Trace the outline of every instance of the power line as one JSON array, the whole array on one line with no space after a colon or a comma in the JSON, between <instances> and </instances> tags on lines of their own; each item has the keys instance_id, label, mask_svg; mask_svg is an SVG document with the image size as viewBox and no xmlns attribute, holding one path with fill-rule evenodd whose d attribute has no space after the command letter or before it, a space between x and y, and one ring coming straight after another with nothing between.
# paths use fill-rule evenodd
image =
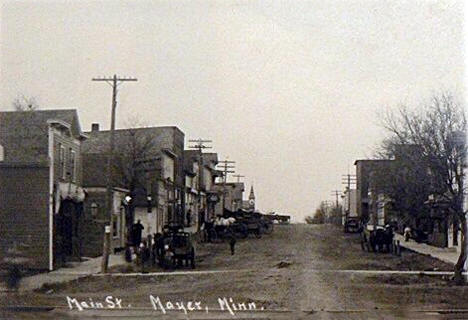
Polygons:
<instances>
[{"instance_id":1,"label":"power line","mask_svg":"<svg viewBox=\"0 0 468 320\"><path fill-rule=\"evenodd\" d=\"M239 183L240 182L240 178L245 177L244 175L236 174L238 175L234 175L232 176L237 178L237 182Z\"/></svg>"},{"instance_id":2,"label":"power line","mask_svg":"<svg viewBox=\"0 0 468 320\"><path fill-rule=\"evenodd\" d=\"M236 167L232 164L235 164L235 161L223 160L224 161L219 161L218 164L221 167L219 168L224 170L223 185L223 192L222 211L224 212L225 205L226 189L226 185L228 174L229 173L235 173L235 171L228 169L233 169Z\"/></svg>"},{"instance_id":3,"label":"power line","mask_svg":"<svg viewBox=\"0 0 468 320\"><path fill-rule=\"evenodd\" d=\"M347 203L347 208L345 211L345 223L347 223L350 212L351 198L350 189L351 191L351 184L357 184L357 180L356 175L352 175L348 173L349 174L343 175L342 176L342 184L345 184L346 186L346 191L348 198L346 201Z\"/></svg>"},{"instance_id":4,"label":"power line","mask_svg":"<svg viewBox=\"0 0 468 320\"><path fill-rule=\"evenodd\" d=\"M112 172L115 142L114 132L115 130L115 118L117 103L117 88L120 83L131 81L137 81L137 78L125 77L118 77L115 73L113 77L92 78L92 81L103 81L112 86L112 105L111 118L110 141L110 147L107 166L107 196L106 194L108 217L108 221L109 225L105 227L103 250L103 257L101 267L101 273L107 273L110 250L110 240L113 224L113 216L112 212L113 202L113 195Z\"/></svg>"},{"instance_id":5,"label":"power line","mask_svg":"<svg viewBox=\"0 0 468 320\"><path fill-rule=\"evenodd\" d=\"M197 150L199 151L198 156L199 165L198 188L199 199L198 197L199 204L199 212L203 205L201 193L202 189L204 177L203 171L203 159L202 150L206 149L210 149L213 147L211 146L205 145L213 142L211 141L213 140L198 138L200 139L189 139L189 143L196 143L188 146L188 148ZM197 226L198 231L200 231L200 226L201 228L200 220ZM203 215L205 216L206 212L206 207L204 207Z\"/></svg>"},{"instance_id":6,"label":"power line","mask_svg":"<svg viewBox=\"0 0 468 320\"><path fill-rule=\"evenodd\" d=\"M332 191L332 196L336 196L336 207L338 207L338 198L341 194L342 192L339 190L332 190L331 193Z\"/></svg>"}]
</instances>

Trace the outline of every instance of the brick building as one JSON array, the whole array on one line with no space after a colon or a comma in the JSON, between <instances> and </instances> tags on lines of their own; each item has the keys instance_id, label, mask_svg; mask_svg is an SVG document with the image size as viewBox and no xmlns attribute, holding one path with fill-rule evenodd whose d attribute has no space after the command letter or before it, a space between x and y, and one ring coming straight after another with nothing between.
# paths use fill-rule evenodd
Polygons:
<instances>
[{"instance_id":1,"label":"brick building","mask_svg":"<svg viewBox=\"0 0 468 320\"><path fill-rule=\"evenodd\" d=\"M380 171L384 170L389 167L389 166L393 160L383 160L379 159L373 160L366 159L364 160L356 160L354 164L356 167L356 208L357 214L361 219L363 221L367 222L370 218L371 207L370 204L370 197L373 193L370 193L371 176L373 171ZM380 192L378 190L374 190L374 194L376 195Z\"/></svg>"},{"instance_id":2,"label":"brick building","mask_svg":"<svg viewBox=\"0 0 468 320\"><path fill-rule=\"evenodd\" d=\"M2 152L0 159L0 229L2 233L0 240L0 251L3 255L8 248L15 244L19 244L26 249L24 253L31 260L31 268L52 270L63 265L66 261L80 258L82 241L82 211L85 194L82 188L82 169L80 151L82 141L87 138L81 131L77 110L41 110L39 111L22 111L0 112L0 144Z\"/></svg>"},{"instance_id":3,"label":"brick building","mask_svg":"<svg viewBox=\"0 0 468 320\"><path fill-rule=\"evenodd\" d=\"M222 173L215 168L218 163L218 157L217 153L202 153L202 185L200 194L201 198L202 208L203 214L200 218L202 222L215 217L215 207L217 203L221 200L220 193L216 188L215 185L216 178L222 176Z\"/></svg>"},{"instance_id":4,"label":"brick building","mask_svg":"<svg viewBox=\"0 0 468 320\"><path fill-rule=\"evenodd\" d=\"M124 231L137 220L141 220L144 227L143 236L152 233L161 232L164 225L172 221L182 222L184 209L184 200L185 178L183 161L184 139L184 133L176 127L147 127L115 130L115 165L113 173L113 185L119 188L120 192L125 189L132 199L128 208L122 207L125 212L115 214L122 216L126 215L126 219L120 218L119 223L114 222L114 227ZM83 182L86 187L94 185L96 180L106 182L105 170L101 167L106 164L109 145L110 131L99 130L99 124L93 124L88 140L83 145L83 155L86 171ZM119 211L117 204L114 210ZM121 227L126 220L125 227Z\"/></svg>"},{"instance_id":5,"label":"brick building","mask_svg":"<svg viewBox=\"0 0 468 320\"><path fill-rule=\"evenodd\" d=\"M224 187L223 183L217 183L216 188L221 196L221 200L216 204L215 211L216 215L223 215L224 211L222 207L223 205L222 195L225 194L224 206L228 210L234 212L242 208L243 194L245 190L244 183L240 182L228 182Z\"/></svg>"},{"instance_id":6,"label":"brick building","mask_svg":"<svg viewBox=\"0 0 468 320\"><path fill-rule=\"evenodd\" d=\"M200 196L201 180L201 152L198 150L184 150L184 161L185 183L185 224L187 227L194 226L197 230L199 226L199 212L202 208L202 204Z\"/></svg>"}]
</instances>

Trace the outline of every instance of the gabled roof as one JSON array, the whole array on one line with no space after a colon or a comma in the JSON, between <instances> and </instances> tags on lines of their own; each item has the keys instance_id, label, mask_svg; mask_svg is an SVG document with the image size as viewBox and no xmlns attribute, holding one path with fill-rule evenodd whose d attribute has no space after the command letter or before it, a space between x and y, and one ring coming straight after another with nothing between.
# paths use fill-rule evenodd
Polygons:
<instances>
[{"instance_id":1,"label":"gabled roof","mask_svg":"<svg viewBox=\"0 0 468 320\"><path fill-rule=\"evenodd\" d=\"M69 127L73 136L77 138L86 137L81 130L78 114L76 109L52 109L50 110L17 111L8 111L0 112L0 135L6 135L14 131L14 128L23 127L27 126L42 131L46 132L50 122L51 123L60 123L62 126Z\"/></svg>"}]
</instances>

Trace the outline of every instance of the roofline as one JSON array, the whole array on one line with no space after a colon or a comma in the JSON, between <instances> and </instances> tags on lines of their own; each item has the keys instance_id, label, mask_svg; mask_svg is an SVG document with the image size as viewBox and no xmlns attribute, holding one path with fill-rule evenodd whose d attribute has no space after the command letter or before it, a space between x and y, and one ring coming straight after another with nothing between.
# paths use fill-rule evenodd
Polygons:
<instances>
[{"instance_id":1,"label":"roofline","mask_svg":"<svg viewBox=\"0 0 468 320\"><path fill-rule=\"evenodd\" d=\"M47 124L50 125L54 124L58 124L62 126L68 130L71 136L74 136L72 131L71 128L71 124L60 119L56 119L52 118L47 120ZM89 136L83 133L80 128L78 128L79 130L78 139L83 140L85 140L89 138Z\"/></svg>"},{"instance_id":2,"label":"roofline","mask_svg":"<svg viewBox=\"0 0 468 320\"><path fill-rule=\"evenodd\" d=\"M69 123L59 119L56 119L52 118L47 120L47 124L54 124L56 123L61 125L66 128L70 130L71 128L71 124L69 124Z\"/></svg>"},{"instance_id":3,"label":"roofline","mask_svg":"<svg viewBox=\"0 0 468 320\"><path fill-rule=\"evenodd\" d=\"M183 131L179 128L176 126L153 126L149 127L145 127L131 128L126 128L116 129L113 131L122 131L139 130L158 129L175 129L179 131L183 134L185 135ZM101 129L97 131L85 131L85 133L106 133L112 131L110 130L101 130Z\"/></svg>"},{"instance_id":4,"label":"roofline","mask_svg":"<svg viewBox=\"0 0 468 320\"><path fill-rule=\"evenodd\" d=\"M44 109L26 110L10 110L0 111L0 113L12 113L29 112L39 112L62 111L74 111L78 112L78 109L72 108L68 109L64 109L60 108L61 109Z\"/></svg>"},{"instance_id":5,"label":"roofline","mask_svg":"<svg viewBox=\"0 0 468 320\"><path fill-rule=\"evenodd\" d=\"M355 160L354 165L355 165L359 162L377 162L377 161L381 162L388 161L386 162L395 161L391 159L361 159L359 160Z\"/></svg>"},{"instance_id":6,"label":"roofline","mask_svg":"<svg viewBox=\"0 0 468 320\"><path fill-rule=\"evenodd\" d=\"M179 158L178 157L172 150L165 148L163 149L162 150L162 151L171 157L175 159Z\"/></svg>"}]
</instances>

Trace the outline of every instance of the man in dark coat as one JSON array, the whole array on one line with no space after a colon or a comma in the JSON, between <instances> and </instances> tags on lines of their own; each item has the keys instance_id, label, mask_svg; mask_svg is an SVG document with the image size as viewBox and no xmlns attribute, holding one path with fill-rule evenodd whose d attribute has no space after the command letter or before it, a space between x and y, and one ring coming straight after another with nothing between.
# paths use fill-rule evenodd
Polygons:
<instances>
[{"instance_id":1,"label":"man in dark coat","mask_svg":"<svg viewBox=\"0 0 468 320\"><path fill-rule=\"evenodd\" d=\"M235 249L236 239L234 235L231 235L229 243L230 245L231 255L234 255L235 253Z\"/></svg>"},{"instance_id":2,"label":"man in dark coat","mask_svg":"<svg viewBox=\"0 0 468 320\"><path fill-rule=\"evenodd\" d=\"M141 225L141 220L138 220L137 223L132 226L132 241L134 246L138 248L141 242L142 235L142 231L144 228L142 224Z\"/></svg>"}]
</instances>

